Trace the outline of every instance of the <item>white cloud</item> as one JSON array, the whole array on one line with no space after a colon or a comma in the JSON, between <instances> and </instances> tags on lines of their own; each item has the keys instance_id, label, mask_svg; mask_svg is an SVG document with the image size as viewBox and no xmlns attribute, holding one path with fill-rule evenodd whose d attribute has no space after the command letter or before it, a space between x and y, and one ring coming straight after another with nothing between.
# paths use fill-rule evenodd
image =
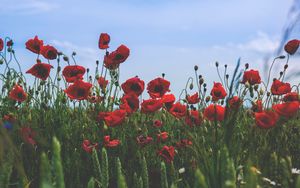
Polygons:
<instances>
[{"instance_id":1,"label":"white cloud","mask_svg":"<svg viewBox=\"0 0 300 188\"><path fill-rule=\"evenodd\" d=\"M39 0L1 0L2 7L1 5L0 8L0 15L3 14L11 14L9 13L16 14L23 14L21 15L27 14L25 15L31 14L35 14L47 12L51 11L59 7L58 4L52 2L52 3L47 2Z\"/></svg>"}]
</instances>

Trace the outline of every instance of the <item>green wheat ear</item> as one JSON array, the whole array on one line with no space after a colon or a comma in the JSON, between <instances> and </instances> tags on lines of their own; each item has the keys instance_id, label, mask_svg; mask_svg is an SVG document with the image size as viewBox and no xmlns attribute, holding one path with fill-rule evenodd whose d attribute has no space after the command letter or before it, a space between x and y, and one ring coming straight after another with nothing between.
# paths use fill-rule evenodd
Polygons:
<instances>
[{"instance_id":1,"label":"green wheat ear","mask_svg":"<svg viewBox=\"0 0 300 188\"><path fill-rule=\"evenodd\" d=\"M119 158L117 158L117 178L118 178L117 182L118 188L127 188L127 186L125 178L123 172L122 174L122 169L121 162Z\"/></svg>"},{"instance_id":2,"label":"green wheat ear","mask_svg":"<svg viewBox=\"0 0 300 188\"><path fill-rule=\"evenodd\" d=\"M197 169L195 172L195 179L194 188L201 188L199 187L204 188L208 188L207 184L206 183L205 178L203 174L200 169Z\"/></svg>"},{"instance_id":3,"label":"green wheat ear","mask_svg":"<svg viewBox=\"0 0 300 188\"><path fill-rule=\"evenodd\" d=\"M90 179L88 183L88 186L86 187L90 188L94 188L95 186L95 181L93 177L91 178Z\"/></svg>"},{"instance_id":4,"label":"green wheat ear","mask_svg":"<svg viewBox=\"0 0 300 188\"><path fill-rule=\"evenodd\" d=\"M1 161L0 161L2 164L0 166L0 187L3 188L1 187L5 188L8 188L9 184L9 182L13 167L13 159L14 159L12 155L12 152L10 152L9 151L8 156L5 160Z\"/></svg>"},{"instance_id":5,"label":"green wheat ear","mask_svg":"<svg viewBox=\"0 0 300 188\"><path fill-rule=\"evenodd\" d=\"M161 162L161 187L164 188L168 188L168 181L167 177L166 166L164 162Z\"/></svg>"},{"instance_id":6,"label":"green wheat ear","mask_svg":"<svg viewBox=\"0 0 300 188\"><path fill-rule=\"evenodd\" d=\"M93 167L94 175L97 181L95 181L99 184L103 183L101 181L101 168L98 157L97 151L94 148L92 152L92 157Z\"/></svg>"},{"instance_id":7,"label":"green wheat ear","mask_svg":"<svg viewBox=\"0 0 300 188\"><path fill-rule=\"evenodd\" d=\"M142 176L143 184L143 188L149 188L149 180L148 171L147 162L144 156L143 155L142 162Z\"/></svg>"},{"instance_id":8,"label":"green wheat ear","mask_svg":"<svg viewBox=\"0 0 300 188\"><path fill-rule=\"evenodd\" d=\"M222 181L223 187L230 188L235 188L236 186L236 170L235 170L233 161L229 155L228 151L226 147L225 147L221 150L220 163L220 168Z\"/></svg>"},{"instance_id":9,"label":"green wheat ear","mask_svg":"<svg viewBox=\"0 0 300 188\"><path fill-rule=\"evenodd\" d=\"M52 184L52 182L51 177L52 177L51 173L51 169L50 164L48 158L44 152L43 152L41 156L40 173L40 187L43 188L49 188L53 187Z\"/></svg>"},{"instance_id":10,"label":"green wheat ear","mask_svg":"<svg viewBox=\"0 0 300 188\"><path fill-rule=\"evenodd\" d=\"M56 137L53 137L53 157L54 173L55 173L56 179L57 188L64 188L65 186L64 179L63 168L61 160L60 151L61 153L61 146L59 142Z\"/></svg>"},{"instance_id":11,"label":"green wheat ear","mask_svg":"<svg viewBox=\"0 0 300 188\"><path fill-rule=\"evenodd\" d=\"M107 188L109 185L109 180L108 161L107 152L105 148L103 146L102 150L102 154L101 159L102 159L101 164L101 168L102 172L101 181L103 188Z\"/></svg>"}]
</instances>

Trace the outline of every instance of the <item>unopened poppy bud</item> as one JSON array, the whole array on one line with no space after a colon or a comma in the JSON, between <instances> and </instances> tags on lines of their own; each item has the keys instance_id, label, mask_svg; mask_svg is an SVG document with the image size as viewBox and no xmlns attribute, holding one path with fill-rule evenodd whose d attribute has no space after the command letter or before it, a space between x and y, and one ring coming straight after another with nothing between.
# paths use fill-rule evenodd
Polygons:
<instances>
[{"instance_id":1,"label":"unopened poppy bud","mask_svg":"<svg viewBox=\"0 0 300 188\"><path fill-rule=\"evenodd\" d=\"M0 60L0 65L4 64L3 63L3 60L1 58Z\"/></svg>"},{"instance_id":2,"label":"unopened poppy bud","mask_svg":"<svg viewBox=\"0 0 300 188\"><path fill-rule=\"evenodd\" d=\"M245 87L248 88L250 87L250 85L248 81L245 83Z\"/></svg>"},{"instance_id":3,"label":"unopened poppy bud","mask_svg":"<svg viewBox=\"0 0 300 188\"><path fill-rule=\"evenodd\" d=\"M181 168L178 170L179 174L181 174L185 172L185 168Z\"/></svg>"},{"instance_id":4,"label":"unopened poppy bud","mask_svg":"<svg viewBox=\"0 0 300 188\"><path fill-rule=\"evenodd\" d=\"M107 131L108 127L105 122L103 127L105 131L106 129Z\"/></svg>"},{"instance_id":5,"label":"unopened poppy bud","mask_svg":"<svg viewBox=\"0 0 300 188\"><path fill-rule=\"evenodd\" d=\"M90 70L90 69L88 67L86 70L88 74Z\"/></svg>"},{"instance_id":6,"label":"unopened poppy bud","mask_svg":"<svg viewBox=\"0 0 300 188\"><path fill-rule=\"evenodd\" d=\"M205 99L206 102L209 102L210 100L210 96L207 96Z\"/></svg>"},{"instance_id":7,"label":"unopened poppy bud","mask_svg":"<svg viewBox=\"0 0 300 188\"><path fill-rule=\"evenodd\" d=\"M206 88L207 84L205 83L204 82L203 87Z\"/></svg>"},{"instance_id":8,"label":"unopened poppy bud","mask_svg":"<svg viewBox=\"0 0 300 188\"><path fill-rule=\"evenodd\" d=\"M38 89L36 92L35 90L35 94L38 95L39 93Z\"/></svg>"},{"instance_id":9,"label":"unopened poppy bud","mask_svg":"<svg viewBox=\"0 0 300 188\"><path fill-rule=\"evenodd\" d=\"M117 87L119 86L119 82L117 80L115 83L116 88Z\"/></svg>"},{"instance_id":10,"label":"unopened poppy bud","mask_svg":"<svg viewBox=\"0 0 300 188\"><path fill-rule=\"evenodd\" d=\"M191 91L193 88L193 84L191 83L189 87Z\"/></svg>"},{"instance_id":11,"label":"unopened poppy bud","mask_svg":"<svg viewBox=\"0 0 300 188\"><path fill-rule=\"evenodd\" d=\"M255 91L257 91L259 86L257 85L255 85L254 88Z\"/></svg>"},{"instance_id":12,"label":"unopened poppy bud","mask_svg":"<svg viewBox=\"0 0 300 188\"><path fill-rule=\"evenodd\" d=\"M200 79L204 76L201 75L199 75L199 79Z\"/></svg>"},{"instance_id":13,"label":"unopened poppy bud","mask_svg":"<svg viewBox=\"0 0 300 188\"><path fill-rule=\"evenodd\" d=\"M59 65L57 68L57 72L60 72L61 71L61 67Z\"/></svg>"},{"instance_id":14,"label":"unopened poppy bud","mask_svg":"<svg viewBox=\"0 0 300 188\"><path fill-rule=\"evenodd\" d=\"M99 65L99 61L97 59L96 64L97 65Z\"/></svg>"},{"instance_id":15,"label":"unopened poppy bud","mask_svg":"<svg viewBox=\"0 0 300 188\"><path fill-rule=\"evenodd\" d=\"M227 64L225 64L224 67L227 68Z\"/></svg>"},{"instance_id":16,"label":"unopened poppy bud","mask_svg":"<svg viewBox=\"0 0 300 188\"><path fill-rule=\"evenodd\" d=\"M221 100L221 105L225 104L224 103L224 100Z\"/></svg>"},{"instance_id":17,"label":"unopened poppy bud","mask_svg":"<svg viewBox=\"0 0 300 188\"><path fill-rule=\"evenodd\" d=\"M89 79L92 80L92 76L89 76Z\"/></svg>"},{"instance_id":18,"label":"unopened poppy bud","mask_svg":"<svg viewBox=\"0 0 300 188\"><path fill-rule=\"evenodd\" d=\"M57 78L57 81L61 81L61 77L59 75Z\"/></svg>"},{"instance_id":19,"label":"unopened poppy bud","mask_svg":"<svg viewBox=\"0 0 300 188\"><path fill-rule=\"evenodd\" d=\"M194 67L195 72L196 71L198 70L198 66L196 64Z\"/></svg>"},{"instance_id":20,"label":"unopened poppy bud","mask_svg":"<svg viewBox=\"0 0 300 188\"><path fill-rule=\"evenodd\" d=\"M284 69L287 69L288 68L288 64L287 63L284 67Z\"/></svg>"},{"instance_id":21,"label":"unopened poppy bud","mask_svg":"<svg viewBox=\"0 0 300 188\"><path fill-rule=\"evenodd\" d=\"M7 51L10 52L13 50L10 48L8 48Z\"/></svg>"},{"instance_id":22,"label":"unopened poppy bud","mask_svg":"<svg viewBox=\"0 0 300 188\"><path fill-rule=\"evenodd\" d=\"M226 79L230 78L229 77L228 73L227 75L226 73Z\"/></svg>"},{"instance_id":23,"label":"unopened poppy bud","mask_svg":"<svg viewBox=\"0 0 300 188\"><path fill-rule=\"evenodd\" d=\"M109 54L108 50L107 52L106 50L106 56L110 55Z\"/></svg>"},{"instance_id":24,"label":"unopened poppy bud","mask_svg":"<svg viewBox=\"0 0 300 188\"><path fill-rule=\"evenodd\" d=\"M283 74L282 70L281 72L280 70L280 76L284 75Z\"/></svg>"},{"instance_id":25,"label":"unopened poppy bud","mask_svg":"<svg viewBox=\"0 0 300 188\"><path fill-rule=\"evenodd\" d=\"M245 65L245 69L248 69L249 68L249 64L247 62Z\"/></svg>"},{"instance_id":26,"label":"unopened poppy bud","mask_svg":"<svg viewBox=\"0 0 300 188\"><path fill-rule=\"evenodd\" d=\"M206 90L208 89L204 88L204 92L208 91Z\"/></svg>"},{"instance_id":27,"label":"unopened poppy bud","mask_svg":"<svg viewBox=\"0 0 300 188\"><path fill-rule=\"evenodd\" d=\"M264 90L261 88L259 92L261 96L262 95L264 94Z\"/></svg>"},{"instance_id":28,"label":"unopened poppy bud","mask_svg":"<svg viewBox=\"0 0 300 188\"><path fill-rule=\"evenodd\" d=\"M57 55L60 56L64 54L62 52L58 52Z\"/></svg>"},{"instance_id":29,"label":"unopened poppy bud","mask_svg":"<svg viewBox=\"0 0 300 188\"><path fill-rule=\"evenodd\" d=\"M269 92L267 92L267 96L270 96L272 94Z\"/></svg>"},{"instance_id":30,"label":"unopened poppy bud","mask_svg":"<svg viewBox=\"0 0 300 188\"><path fill-rule=\"evenodd\" d=\"M99 78L99 75L97 73L95 77L98 81Z\"/></svg>"},{"instance_id":31,"label":"unopened poppy bud","mask_svg":"<svg viewBox=\"0 0 300 188\"><path fill-rule=\"evenodd\" d=\"M67 62L69 61L69 58L67 56L63 56L63 60Z\"/></svg>"},{"instance_id":32,"label":"unopened poppy bud","mask_svg":"<svg viewBox=\"0 0 300 188\"><path fill-rule=\"evenodd\" d=\"M162 73L162 77L164 78L165 77L165 73Z\"/></svg>"},{"instance_id":33,"label":"unopened poppy bud","mask_svg":"<svg viewBox=\"0 0 300 188\"><path fill-rule=\"evenodd\" d=\"M72 53L72 56L75 56L76 54L76 52L74 50Z\"/></svg>"},{"instance_id":34,"label":"unopened poppy bud","mask_svg":"<svg viewBox=\"0 0 300 188\"><path fill-rule=\"evenodd\" d=\"M282 55L278 57L280 59L284 59L285 57L286 56Z\"/></svg>"},{"instance_id":35,"label":"unopened poppy bud","mask_svg":"<svg viewBox=\"0 0 300 188\"><path fill-rule=\"evenodd\" d=\"M46 82L43 80L40 82L40 85L45 85Z\"/></svg>"},{"instance_id":36,"label":"unopened poppy bud","mask_svg":"<svg viewBox=\"0 0 300 188\"><path fill-rule=\"evenodd\" d=\"M217 63L216 61L215 66L218 67L219 65L218 61Z\"/></svg>"},{"instance_id":37,"label":"unopened poppy bud","mask_svg":"<svg viewBox=\"0 0 300 188\"><path fill-rule=\"evenodd\" d=\"M202 77L199 81L199 83L201 86L204 82L204 79Z\"/></svg>"}]
</instances>

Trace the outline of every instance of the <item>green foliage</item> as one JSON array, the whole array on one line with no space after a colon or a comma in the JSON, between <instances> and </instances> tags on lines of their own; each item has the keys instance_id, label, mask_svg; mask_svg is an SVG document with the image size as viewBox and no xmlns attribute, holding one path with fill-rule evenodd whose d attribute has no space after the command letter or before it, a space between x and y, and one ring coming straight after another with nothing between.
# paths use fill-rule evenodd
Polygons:
<instances>
[{"instance_id":1,"label":"green foliage","mask_svg":"<svg viewBox=\"0 0 300 188\"><path fill-rule=\"evenodd\" d=\"M161 162L161 188L168 188L168 181L167 177L166 166L164 162Z\"/></svg>"},{"instance_id":2,"label":"green foliage","mask_svg":"<svg viewBox=\"0 0 300 188\"><path fill-rule=\"evenodd\" d=\"M62 162L60 153L61 151L61 146L58 140L54 136L53 141L53 166L55 174L56 186L58 188L64 188L65 186L63 170Z\"/></svg>"},{"instance_id":3,"label":"green foliage","mask_svg":"<svg viewBox=\"0 0 300 188\"><path fill-rule=\"evenodd\" d=\"M197 169L195 173L195 179L194 188L208 188L207 184L206 183L205 178L200 169Z\"/></svg>"},{"instance_id":4,"label":"green foliage","mask_svg":"<svg viewBox=\"0 0 300 188\"><path fill-rule=\"evenodd\" d=\"M106 149L103 146L102 150L101 165L101 173L102 171L101 180L102 186L103 188L107 188L109 185L109 173L108 158Z\"/></svg>"},{"instance_id":5,"label":"green foliage","mask_svg":"<svg viewBox=\"0 0 300 188\"><path fill-rule=\"evenodd\" d=\"M102 180L101 168L97 152L94 148L92 151L92 157L93 165L94 175L97 181L95 181L99 184L97 185L100 186L102 185L101 178Z\"/></svg>"},{"instance_id":6,"label":"green foliage","mask_svg":"<svg viewBox=\"0 0 300 188\"><path fill-rule=\"evenodd\" d=\"M122 170L121 162L119 158L117 160L117 182L118 188L127 188L127 186L125 178L123 173Z\"/></svg>"},{"instance_id":7,"label":"green foliage","mask_svg":"<svg viewBox=\"0 0 300 188\"><path fill-rule=\"evenodd\" d=\"M143 183L143 188L149 188L149 182L148 171L147 162L144 156L142 158L142 170L141 175Z\"/></svg>"}]
</instances>

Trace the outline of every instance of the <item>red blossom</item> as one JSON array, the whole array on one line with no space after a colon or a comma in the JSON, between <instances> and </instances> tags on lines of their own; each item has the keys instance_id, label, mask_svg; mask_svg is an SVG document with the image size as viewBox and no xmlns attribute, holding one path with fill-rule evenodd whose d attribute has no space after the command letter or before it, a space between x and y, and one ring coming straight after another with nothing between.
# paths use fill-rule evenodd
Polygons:
<instances>
[{"instance_id":1,"label":"red blossom","mask_svg":"<svg viewBox=\"0 0 300 188\"><path fill-rule=\"evenodd\" d=\"M186 97L186 101L187 99L188 104L197 104L200 100L198 93L197 91L196 93L190 96L191 95L187 95Z\"/></svg>"},{"instance_id":2,"label":"red blossom","mask_svg":"<svg viewBox=\"0 0 300 188\"><path fill-rule=\"evenodd\" d=\"M113 70L119 67L119 65L125 61L128 57L130 53L130 52L129 48L124 45L122 45L118 47L117 50L112 52L107 55L105 55L104 60L104 66L109 69L112 70Z\"/></svg>"},{"instance_id":3,"label":"red blossom","mask_svg":"<svg viewBox=\"0 0 300 188\"><path fill-rule=\"evenodd\" d=\"M112 112L106 112L106 114L104 114L104 118L103 118L107 126L114 127L119 125L122 124L125 119L126 115L126 111L121 109L117 110L116 110Z\"/></svg>"},{"instance_id":4,"label":"red blossom","mask_svg":"<svg viewBox=\"0 0 300 188\"><path fill-rule=\"evenodd\" d=\"M10 98L16 101L21 102L25 101L27 97L27 95L23 89L20 85L16 84L12 89L9 94L9 98Z\"/></svg>"},{"instance_id":5,"label":"red blossom","mask_svg":"<svg viewBox=\"0 0 300 188\"><path fill-rule=\"evenodd\" d=\"M251 69L252 70L246 71L244 72L243 79L241 83L245 84L247 82L251 85L260 84L261 82L261 78L259 74L259 71Z\"/></svg>"},{"instance_id":6,"label":"red blossom","mask_svg":"<svg viewBox=\"0 0 300 188\"><path fill-rule=\"evenodd\" d=\"M291 92L291 87L289 83L285 83L280 81L276 79L275 79L272 84L271 89L271 93L274 95L281 95L286 94L290 92Z\"/></svg>"},{"instance_id":7,"label":"red blossom","mask_svg":"<svg viewBox=\"0 0 300 188\"><path fill-rule=\"evenodd\" d=\"M158 134L157 135L157 141L160 142L162 141L166 141L168 137L168 133L166 132L162 132Z\"/></svg>"},{"instance_id":8,"label":"red blossom","mask_svg":"<svg viewBox=\"0 0 300 188\"><path fill-rule=\"evenodd\" d=\"M255 115L255 119L256 125L262 128L266 128L265 129L269 128L274 127L277 122L277 121L279 117L276 112L270 111L263 111L261 112L256 112Z\"/></svg>"},{"instance_id":9,"label":"red blossom","mask_svg":"<svg viewBox=\"0 0 300 188\"><path fill-rule=\"evenodd\" d=\"M42 46L41 50L40 48L40 52L46 59L50 60L53 60L57 58L58 52L53 46L47 45L46 46Z\"/></svg>"},{"instance_id":10,"label":"red blossom","mask_svg":"<svg viewBox=\"0 0 300 188\"><path fill-rule=\"evenodd\" d=\"M89 140L84 140L82 144L83 151L84 149L87 153L91 153L94 148L95 150L98 146L98 143L96 143L92 144Z\"/></svg>"},{"instance_id":11,"label":"red blossom","mask_svg":"<svg viewBox=\"0 0 300 188\"><path fill-rule=\"evenodd\" d=\"M205 108L204 113L204 117L209 120L212 121L222 121L224 120L225 112L225 108L219 105L216 105L213 104L209 105L209 106Z\"/></svg>"},{"instance_id":12,"label":"red blossom","mask_svg":"<svg viewBox=\"0 0 300 188\"><path fill-rule=\"evenodd\" d=\"M83 79L83 75L85 74L86 70L83 66L75 65L68 65L70 66L66 66L63 70L62 73L64 77L68 83L72 83L79 79Z\"/></svg>"},{"instance_id":13,"label":"red blossom","mask_svg":"<svg viewBox=\"0 0 300 188\"><path fill-rule=\"evenodd\" d=\"M162 122L159 120L154 120L153 122L153 126L156 127L161 127L162 126Z\"/></svg>"},{"instance_id":14,"label":"red blossom","mask_svg":"<svg viewBox=\"0 0 300 188\"><path fill-rule=\"evenodd\" d=\"M292 92L288 93L284 96L283 101L288 102L295 101L299 101L300 103L300 98L297 92Z\"/></svg>"},{"instance_id":15,"label":"red blossom","mask_svg":"<svg viewBox=\"0 0 300 188\"><path fill-rule=\"evenodd\" d=\"M101 89L104 90L108 84L108 80L104 80L106 79L103 77L99 77L97 80L98 83Z\"/></svg>"},{"instance_id":16,"label":"red blossom","mask_svg":"<svg viewBox=\"0 0 300 188\"><path fill-rule=\"evenodd\" d=\"M109 48L110 36L106 33L101 33L99 37L99 40L98 45L99 49L105 49Z\"/></svg>"},{"instance_id":17,"label":"red blossom","mask_svg":"<svg viewBox=\"0 0 300 188\"><path fill-rule=\"evenodd\" d=\"M75 82L66 89L64 91L68 96L70 99L75 100L83 100L88 99L89 93L90 95L90 90L92 86L92 84L88 82L85 82L81 80L76 80Z\"/></svg>"},{"instance_id":18,"label":"red blossom","mask_svg":"<svg viewBox=\"0 0 300 188\"><path fill-rule=\"evenodd\" d=\"M174 117L179 118L185 117L187 113L187 109L186 105L184 105L179 102L178 102L173 105L172 106L169 111Z\"/></svg>"},{"instance_id":19,"label":"red blossom","mask_svg":"<svg viewBox=\"0 0 300 188\"><path fill-rule=\"evenodd\" d=\"M167 94L163 95L162 99L161 97L162 102L168 111L170 109L175 101L176 100L174 95L172 94Z\"/></svg>"},{"instance_id":20,"label":"red blossom","mask_svg":"<svg viewBox=\"0 0 300 188\"><path fill-rule=\"evenodd\" d=\"M286 45L285 44L284 49L288 54L292 55L295 54L298 49L300 44L300 40L294 39L289 41L288 41Z\"/></svg>"},{"instance_id":21,"label":"red blossom","mask_svg":"<svg viewBox=\"0 0 300 188\"><path fill-rule=\"evenodd\" d=\"M214 81L214 85L212 89L210 94L211 94L213 102L214 101L216 101L220 99L224 99L227 94L221 83L217 82L216 84Z\"/></svg>"},{"instance_id":22,"label":"red blossom","mask_svg":"<svg viewBox=\"0 0 300 188\"><path fill-rule=\"evenodd\" d=\"M200 126L202 124L203 120L198 110L191 110L190 113L189 112L185 119L185 123L189 126L191 127L194 126Z\"/></svg>"},{"instance_id":23,"label":"red blossom","mask_svg":"<svg viewBox=\"0 0 300 188\"><path fill-rule=\"evenodd\" d=\"M177 142L176 143L176 147L179 148L183 148L189 146L193 145L192 144L192 141L191 141L187 139L183 139Z\"/></svg>"},{"instance_id":24,"label":"red blossom","mask_svg":"<svg viewBox=\"0 0 300 188\"><path fill-rule=\"evenodd\" d=\"M146 100L143 100L142 104L141 105L141 112L144 113L152 113L158 111L161 107L162 109L162 101L159 99L150 99Z\"/></svg>"},{"instance_id":25,"label":"red blossom","mask_svg":"<svg viewBox=\"0 0 300 188\"><path fill-rule=\"evenodd\" d=\"M121 99L121 103L120 108L121 109L125 110L128 114L130 114L138 110L139 106L139 101L138 97L134 94L128 94L124 95Z\"/></svg>"},{"instance_id":26,"label":"red blossom","mask_svg":"<svg viewBox=\"0 0 300 188\"><path fill-rule=\"evenodd\" d=\"M21 131L21 136L25 142L34 146L35 144L36 146L36 143L35 139L36 133L29 127L22 127L20 131Z\"/></svg>"},{"instance_id":27,"label":"red blossom","mask_svg":"<svg viewBox=\"0 0 300 188\"><path fill-rule=\"evenodd\" d=\"M0 51L2 51L4 47L4 43L1 37L0 40Z\"/></svg>"},{"instance_id":28,"label":"red blossom","mask_svg":"<svg viewBox=\"0 0 300 188\"><path fill-rule=\"evenodd\" d=\"M39 40L37 36L35 36L34 39L30 39L25 43L26 47L26 49L27 49L34 53L39 54L40 54L40 51L43 46L43 40Z\"/></svg>"},{"instance_id":29,"label":"red blossom","mask_svg":"<svg viewBox=\"0 0 300 188\"><path fill-rule=\"evenodd\" d=\"M50 73L50 69L53 68L50 64L48 64L39 62L37 63L26 72L27 73L28 73L42 80L46 80L49 77Z\"/></svg>"},{"instance_id":30,"label":"red blossom","mask_svg":"<svg viewBox=\"0 0 300 188\"><path fill-rule=\"evenodd\" d=\"M142 147L146 146L147 145L152 142L153 138L148 136L141 135L136 138L138 144Z\"/></svg>"},{"instance_id":31,"label":"red blossom","mask_svg":"<svg viewBox=\"0 0 300 188\"><path fill-rule=\"evenodd\" d=\"M144 85L145 85L144 81L138 78L138 77L134 77L129 79L124 82L121 86L125 94L132 94L132 93L138 96L140 96L144 90Z\"/></svg>"},{"instance_id":32,"label":"red blossom","mask_svg":"<svg viewBox=\"0 0 300 188\"><path fill-rule=\"evenodd\" d=\"M163 148L162 149L158 151L158 155L162 157L167 163L171 163L174 159L175 153L175 148L172 146L163 146Z\"/></svg>"},{"instance_id":33,"label":"red blossom","mask_svg":"<svg viewBox=\"0 0 300 188\"><path fill-rule=\"evenodd\" d=\"M111 148L116 147L121 144L120 140L116 139L112 140L111 141L110 136L104 136L104 140L103 143L105 147Z\"/></svg>"},{"instance_id":34,"label":"red blossom","mask_svg":"<svg viewBox=\"0 0 300 188\"><path fill-rule=\"evenodd\" d=\"M291 101L293 102L286 102L279 104L273 105L273 107L271 107L275 110L274 111L280 115L288 118L293 116L296 115L299 110L299 108L300 102L296 101Z\"/></svg>"},{"instance_id":35,"label":"red blossom","mask_svg":"<svg viewBox=\"0 0 300 188\"><path fill-rule=\"evenodd\" d=\"M261 100L257 100L256 103L251 104L253 105L251 108L252 111L255 112L262 112L263 108L262 101Z\"/></svg>"},{"instance_id":36,"label":"red blossom","mask_svg":"<svg viewBox=\"0 0 300 188\"><path fill-rule=\"evenodd\" d=\"M149 94L151 98L161 98L165 93L169 91L170 82L166 80L163 78L157 78L151 81L147 84L147 89Z\"/></svg>"}]
</instances>

